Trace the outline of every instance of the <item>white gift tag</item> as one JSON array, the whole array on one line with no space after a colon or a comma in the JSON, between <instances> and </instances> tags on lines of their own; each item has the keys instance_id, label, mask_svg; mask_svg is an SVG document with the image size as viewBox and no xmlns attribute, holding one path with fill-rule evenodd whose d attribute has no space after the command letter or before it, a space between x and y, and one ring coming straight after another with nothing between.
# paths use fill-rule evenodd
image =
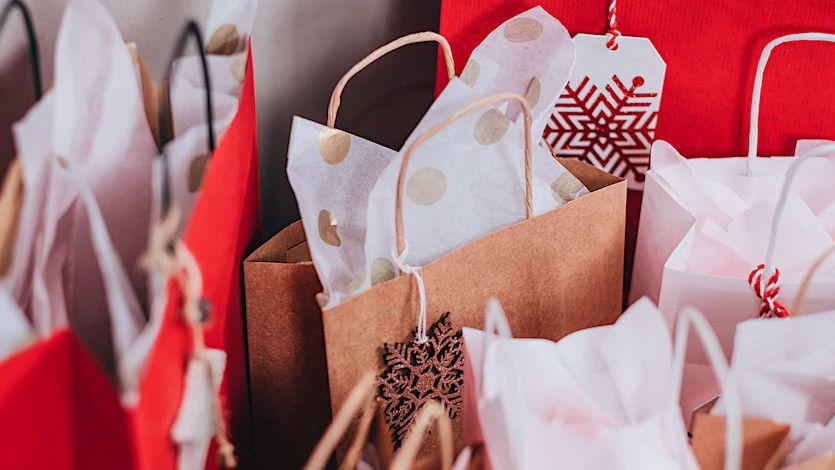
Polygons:
<instances>
[{"instance_id":1,"label":"white gift tag","mask_svg":"<svg viewBox=\"0 0 835 470\"><path fill-rule=\"evenodd\" d=\"M649 165L650 148L654 139L666 65L648 38L619 36L617 50L610 50L606 45L608 38L602 35L579 34L574 37L576 61L572 76L556 104L554 111L543 134L543 139L557 156L578 158L614 175L626 178L630 189L642 190L646 171Z\"/></svg>"}]
</instances>

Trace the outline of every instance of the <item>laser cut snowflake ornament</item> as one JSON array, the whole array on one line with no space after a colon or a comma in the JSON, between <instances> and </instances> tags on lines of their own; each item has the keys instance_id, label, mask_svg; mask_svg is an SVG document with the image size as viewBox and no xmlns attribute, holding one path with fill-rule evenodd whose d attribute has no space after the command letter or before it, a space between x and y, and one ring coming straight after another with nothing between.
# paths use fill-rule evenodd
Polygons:
<instances>
[{"instance_id":1,"label":"laser cut snowflake ornament","mask_svg":"<svg viewBox=\"0 0 835 470\"><path fill-rule=\"evenodd\" d=\"M580 34L575 36L576 62L572 77L556 103L554 111L543 134L543 139L557 156L578 158L614 175L626 178L629 189L642 190L648 164L651 146L654 139L666 66L648 39L633 37L620 37L618 50L607 49L605 36Z\"/></svg>"},{"instance_id":2,"label":"laser cut snowflake ornament","mask_svg":"<svg viewBox=\"0 0 835 470\"><path fill-rule=\"evenodd\" d=\"M459 414L462 406L463 366L462 334L460 329L454 330L448 312L431 326L427 341L421 345L414 340L416 330L412 332L410 340L404 343L384 344L383 359L386 368L379 377L379 392L378 401L382 403L384 415L395 449L399 448L414 422L417 414L425 403L431 400L439 400L446 410L449 417L454 420Z\"/></svg>"}]
</instances>

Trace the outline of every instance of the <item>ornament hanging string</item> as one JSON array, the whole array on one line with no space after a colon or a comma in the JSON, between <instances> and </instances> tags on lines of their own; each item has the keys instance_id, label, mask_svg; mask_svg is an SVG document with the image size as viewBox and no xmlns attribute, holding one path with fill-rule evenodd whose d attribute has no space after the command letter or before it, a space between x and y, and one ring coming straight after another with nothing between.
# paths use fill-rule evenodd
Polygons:
<instances>
[{"instance_id":1,"label":"ornament hanging string","mask_svg":"<svg viewBox=\"0 0 835 470\"><path fill-rule=\"evenodd\" d=\"M617 0L609 0L607 16L608 22L608 29L607 33L608 39L606 44L607 48L613 51L617 50L619 45L618 42L618 38L622 35L618 28L617 17Z\"/></svg>"}]
</instances>

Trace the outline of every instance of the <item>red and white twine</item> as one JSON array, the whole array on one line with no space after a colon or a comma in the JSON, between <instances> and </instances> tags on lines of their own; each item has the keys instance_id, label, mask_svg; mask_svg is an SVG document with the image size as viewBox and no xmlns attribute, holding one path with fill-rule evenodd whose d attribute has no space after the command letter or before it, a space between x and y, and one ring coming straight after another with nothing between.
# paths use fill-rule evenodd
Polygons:
<instances>
[{"instance_id":1,"label":"red and white twine","mask_svg":"<svg viewBox=\"0 0 835 470\"><path fill-rule=\"evenodd\" d=\"M618 28L616 13L617 13L617 0L609 0L608 12L607 15L609 28L607 32L608 39L606 44L607 48L614 51L618 49L618 38L622 35Z\"/></svg>"},{"instance_id":2,"label":"red and white twine","mask_svg":"<svg viewBox=\"0 0 835 470\"><path fill-rule=\"evenodd\" d=\"M759 317L763 318L774 317L785 318L789 316L788 310L779 302L776 299L780 291L780 271L776 268L764 287L762 283L765 268L764 264L761 264L751 272L748 277L748 282L761 302L759 313Z\"/></svg>"}]
</instances>

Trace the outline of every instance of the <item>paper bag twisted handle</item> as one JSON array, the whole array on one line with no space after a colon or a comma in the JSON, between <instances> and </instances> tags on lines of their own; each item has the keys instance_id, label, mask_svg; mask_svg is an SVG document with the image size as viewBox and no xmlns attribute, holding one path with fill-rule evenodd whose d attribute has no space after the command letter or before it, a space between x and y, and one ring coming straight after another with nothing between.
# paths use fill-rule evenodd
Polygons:
<instances>
[{"instance_id":1,"label":"paper bag twisted handle","mask_svg":"<svg viewBox=\"0 0 835 470\"><path fill-rule=\"evenodd\" d=\"M353 442L340 466L341 470L354 470L363 448L367 440L376 406L375 400L376 390L376 374L369 370L353 388L339 411L314 449L303 468L305 470L323 470L326 466L331 455L341 439L347 431L356 414L362 410L357 431Z\"/></svg>"},{"instance_id":2,"label":"paper bag twisted handle","mask_svg":"<svg viewBox=\"0 0 835 470\"><path fill-rule=\"evenodd\" d=\"M765 303L769 302L782 308L774 299L779 291L779 272L774 265L774 257L778 241L779 229L783 216L788 195L799 167L808 159L835 155L835 144L828 144L810 150L795 158L786 172L776 206L770 229L770 235L764 263L762 267L761 280L769 279L769 283L759 282L753 286L759 289L756 295L763 300L763 308L767 308Z\"/></svg>"},{"instance_id":3,"label":"paper bag twisted handle","mask_svg":"<svg viewBox=\"0 0 835 470\"><path fill-rule=\"evenodd\" d=\"M749 131L749 137L747 161L747 176L753 176L755 170L758 146L758 123L760 108L760 101L765 67L774 48L784 43L806 41L835 42L835 34L831 34L815 32L791 34L776 38L768 43L762 51L757 67L753 88L751 104Z\"/></svg>"},{"instance_id":4,"label":"paper bag twisted handle","mask_svg":"<svg viewBox=\"0 0 835 470\"><path fill-rule=\"evenodd\" d=\"M328 109L327 126L333 128L334 126L341 100L341 95L347 83L351 78L376 60L390 52L406 45L425 42L437 42L442 50L447 68L448 76L450 80L455 77L454 61L449 43L443 36L433 32L421 32L408 35L395 40L377 49L352 67L339 81L336 85L332 93Z\"/></svg>"},{"instance_id":5,"label":"paper bag twisted handle","mask_svg":"<svg viewBox=\"0 0 835 470\"><path fill-rule=\"evenodd\" d=\"M721 387L722 395L726 410L726 445L724 470L736 470L741 468L742 458L742 414L739 393L718 340L715 334L702 314L695 307L685 307L680 312L676 324L673 360L673 396L677 403L681 393L683 373L687 342L689 337L689 330L692 325L698 338L702 344L714 373Z\"/></svg>"},{"instance_id":6,"label":"paper bag twisted handle","mask_svg":"<svg viewBox=\"0 0 835 470\"><path fill-rule=\"evenodd\" d=\"M420 267L407 264L408 246L405 239L403 221L403 197L405 176L409 163L416 148L421 144L438 133L447 126L459 119L477 110L505 101L513 100L519 103L524 116L524 136L525 140L524 157L525 203L526 218L530 219L533 215L532 200L532 165L531 132L532 120L527 100L520 95L512 93L501 93L478 100L454 113L421 134L412 141L405 150L399 171L396 188L395 220L396 230L396 250L393 257L396 266L403 272L414 276L418 286L419 302L419 317L416 335L416 341L420 344L425 343L428 339L425 332L427 319L426 310L426 298L424 282L421 274Z\"/></svg>"},{"instance_id":7,"label":"paper bag twisted handle","mask_svg":"<svg viewBox=\"0 0 835 470\"><path fill-rule=\"evenodd\" d=\"M506 101L516 101L520 104L524 117L524 136L525 140L524 155L525 206L526 218L530 219L533 215L532 198L532 159L531 132L532 120L528 103L526 99L520 95L513 93L500 93L479 100L463 108L436 124L413 140L405 150L397 179L395 215L397 249L399 253L403 252L406 245L403 224L403 198L405 178L409 163L416 148L429 139L437 134L444 128L456 121L476 111L489 106Z\"/></svg>"},{"instance_id":8,"label":"paper bag twisted handle","mask_svg":"<svg viewBox=\"0 0 835 470\"><path fill-rule=\"evenodd\" d=\"M36 101L41 99L43 92L39 53L38 42L29 10L25 3L20 0L11 0L5 5L0 13L0 31L4 27L7 19L15 8L20 12L25 26L29 50L30 63L33 82L34 94Z\"/></svg>"},{"instance_id":9,"label":"paper bag twisted handle","mask_svg":"<svg viewBox=\"0 0 835 470\"><path fill-rule=\"evenodd\" d=\"M452 467L454 450L453 449L452 428L451 421L442 405L438 402L433 400L424 405L415 419L415 423L402 445L391 464L390 470L407 470L411 468L415 461L421 445L433 421L435 422L438 430L441 450L441 469L448 470Z\"/></svg>"}]
</instances>

